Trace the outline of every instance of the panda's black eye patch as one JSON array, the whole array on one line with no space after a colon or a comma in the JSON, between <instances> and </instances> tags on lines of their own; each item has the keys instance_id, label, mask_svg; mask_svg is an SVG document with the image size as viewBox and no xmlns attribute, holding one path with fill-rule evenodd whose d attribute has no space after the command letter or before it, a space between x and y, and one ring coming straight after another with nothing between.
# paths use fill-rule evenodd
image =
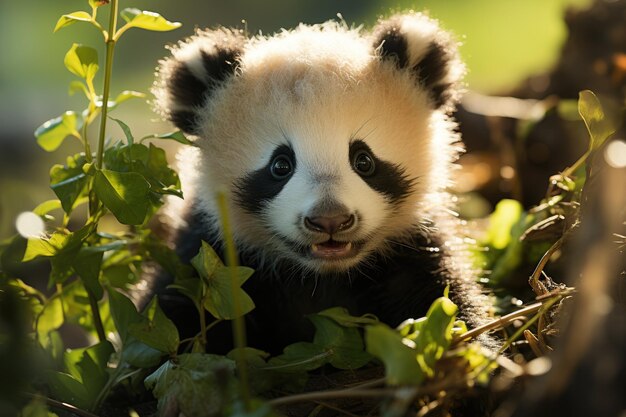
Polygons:
<instances>
[{"instance_id":1,"label":"panda's black eye patch","mask_svg":"<svg viewBox=\"0 0 626 417\"><path fill-rule=\"evenodd\" d=\"M411 192L412 181L408 178L404 169L399 165L388 162L376 157L368 145L363 140L355 140L350 143L349 150L349 158L351 167L355 173L359 175L372 189L386 196L396 203L402 200Z\"/></svg>"},{"instance_id":2,"label":"panda's black eye patch","mask_svg":"<svg viewBox=\"0 0 626 417\"><path fill-rule=\"evenodd\" d=\"M289 155L283 154L279 154L274 158L270 164L270 171L275 180L283 180L287 178L292 174L293 170L293 163Z\"/></svg>"},{"instance_id":3,"label":"panda's black eye patch","mask_svg":"<svg viewBox=\"0 0 626 417\"><path fill-rule=\"evenodd\" d=\"M285 145L281 145L276 148L268 160L267 165L248 174L236 181L235 186L235 193L239 202L243 208L250 212L255 213L262 211L269 201L276 197L281 191L296 170L296 159L295 154L291 147Z\"/></svg>"}]
</instances>

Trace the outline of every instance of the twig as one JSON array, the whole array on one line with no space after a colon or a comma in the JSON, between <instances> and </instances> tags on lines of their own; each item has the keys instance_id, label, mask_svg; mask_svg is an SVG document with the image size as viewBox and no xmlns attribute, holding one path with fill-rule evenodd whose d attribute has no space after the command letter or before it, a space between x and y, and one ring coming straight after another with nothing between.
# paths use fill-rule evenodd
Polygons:
<instances>
[{"instance_id":1,"label":"twig","mask_svg":"<svg viewBox=\"0 0 626 417\"><path fill-rule=\"evenodd\" d=\"M452 343L456 343L469 340L485 332L502 327L504 327L512 322L513 320L528 314L532 314L539 310L544 303L538 302L519 310L494 320L490 322L475 328L457 337Z\"/></svg>"},{"instance_id":2,"label":"twig","mask_svg":"<svg viewBox=\"0 0 626 417\"><path fill-rule=\"evenodd\" d=\"M311 401L316 402L320 400L347 398L368 398L387 397L395 395L398 390L397 386L392 388L368 389L353 388L327 391L318 391L292 395L273 399L267 402L272 406L279 406L299 402ZM437 393L443 390L449 390L467 387L467 381L461 381L461 383L457 380L451 381L444 380L437 383L418 388L413 388L413 397Z\"/></svg>"},{"instance_id":3,"label":"twig","mask_svg":"<svg viewBox=\"0 0 626 417\"><path fill-rule=\"evenodd\" d=\"M324 402L317 402L320 408L321 407L329 409L337 412L343 415L345 415L351 417L359 417L359 416L348 411L328 403Z\"/></svg>"},{"instance_id":4,"label":"twig","mask_svg":"<svg viewBox=\"0 0 626 417\"><path fill-rule=\"evenodd\" d=\"M379 386L384 385L385 381L385 378L383 377L360 383L350 386L345 389L355 389L370 388Z\"/></svg>"},{"instance_id":5,"label":"twig","mask_svg":"<svg viewBox=\"0 0 626 417\"><path fill-rule=\"evenodd\" d=\"M420 409L416 415L416 417L424 417L430 413L432 411L436 409L441 405L438 399L433 401L425 405Z\"/></svg>"},{"instance_id":6,"label":"twig","mask_svg":"<svg viewBox=\"0 0 626 417\"><path fill-rule=\"evenodd\" d=\"M345 398L371 398L391 396L397 391L393 388L382 388L380 389L344 389L329 391L317 391L287 396L270 400L269 403L272 406L279 406L299 402L323 400Z\"/></svg>"},{"instance_id":7,"label":"twig","mask_svg":"<svg viewBox=\"0 0 626 417\"><path fill-rule=\"evenodd\" d=\"M99 417L96 415L84 410L78 408L70 404L61 402L47 397L42 395L29 393L24 393L25 396L35 399L38 399L43 401L48 405L52 407L66 411L82 417Z\"/></svg>"},{"instance_id":8,"label":"twig","mask_svg":"<svg viewBox=\"0 0 626 417\"><path fill-rule=\"evenodd\" d=\"M523 335L524 337L527 341L530 347L533 352L537 357L541 357L545 355L542 348L540 347L538 338L529 330L524 330Z\"/></svg>"},{"instance_id":9,"label":"twig","mask_svg":"<svg viewBox=\"0 0 626 417\"><path fill-rule=\"evenodd\" d=\"M499 350L499 354L503 352L511 345L511 343L515 340L529 327L543 314L547 311L558 301L560 297L549 298L544 304L541 305L537 314L530 319L513 334L502 346Z\"/></svg>"},{"instance_id":10,"label":"twig","mask_svg":"<svg viewBox=\"0 0 626 417\"><path fill-rule=\"evenodd\" d=\"M539 285L538 282L539 277L552 255L560 248L563 243L563 238L561 237L546 251L537 265L534 271L529 280L529 283L536 295L540 296L546 293Z\"/></svg>"}]
</instances>

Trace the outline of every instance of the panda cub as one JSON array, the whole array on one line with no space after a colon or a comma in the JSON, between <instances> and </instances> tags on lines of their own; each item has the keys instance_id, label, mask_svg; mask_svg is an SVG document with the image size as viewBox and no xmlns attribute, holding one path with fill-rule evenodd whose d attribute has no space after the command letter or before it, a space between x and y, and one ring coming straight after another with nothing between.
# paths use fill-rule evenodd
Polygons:
<instances>
[{"instance_id":1,"label":"panda cub","mask_svg":"<svg viewBox=\"0 0 626 417\"><path fill-rule=\"evenodd\" d=\"M257 306L247 317L248 345L275 353L291 342L310 340L313 328L305 316L337 305L347 308L353 316L371 313L390 326L425 315L431 303L450 285L450 297L459 305L461 317L476 326L487 317L488 305L462 255L457 221L450 210L450 197L446 192L460 146L455 122L448 116L459 97L460 80L465 72L454 41L435 21L417 12L381 20L371 33L332 21L317 25L301 25L272 36L247 38L241 31L224 28L200 31L171 49L171 56L160 63L154 90L158 111L195 141L178 156L185 199L168 205L165 224L172 229L172 244L186 263L197 254L203 239L224 255L215 190L227 189L234 238L239 252L240 263L257 271L243 286ZM161 273L154 284L164 310L187 337L197 333L196 311L183 295L164 289L173 279ZM213 351L229 350L228 324L211 341Z\"/></svg>"}]
</instances>

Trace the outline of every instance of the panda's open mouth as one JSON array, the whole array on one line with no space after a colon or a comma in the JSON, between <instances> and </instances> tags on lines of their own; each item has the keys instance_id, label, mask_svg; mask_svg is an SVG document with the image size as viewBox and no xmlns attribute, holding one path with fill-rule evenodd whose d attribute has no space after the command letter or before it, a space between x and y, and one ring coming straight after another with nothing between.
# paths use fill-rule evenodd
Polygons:
<instances>
[{"instance_id":1,"label":"panda's open mouth","mask_svg":"<svg viewBox=\"0 0 626 417\"><path fill-rule=\"evenodd\" d=\"M361 251L365 244L365 240L342 241L334 240L332 237L322 242L304 244L296 242L277 232L274 234L280 236L285 244L294 252L304 258L313 259L323 262L330 262L339 261L357 256Z\"/></svg>"},{"instance_id":2,"label":"panda's open mouth","mask_svg":"<svg viewBox=\"0 0 626 417\"><path fill-rule=\"evenodd\" d=\"M310 252L312 257L320 259L331 259L344 258L352 256L356 253L356 249L352 242L341 242L330 239L324 242L311 245Z\"/></svg>"}]
</instances>

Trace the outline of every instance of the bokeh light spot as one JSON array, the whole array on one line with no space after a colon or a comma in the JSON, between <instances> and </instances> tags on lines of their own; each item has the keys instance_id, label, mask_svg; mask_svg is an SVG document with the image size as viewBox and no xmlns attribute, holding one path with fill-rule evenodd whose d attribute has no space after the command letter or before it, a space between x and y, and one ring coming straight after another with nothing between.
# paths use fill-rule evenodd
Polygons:
<instances>
[{"instance_id":1,"label":"bokeh light spot","mask_svg":"<svg viewBox=\"0 0 626 417\"><path fill-rule=\"evenodd\" d=\"M44 234L45 230L45 225L41 217L36 214L32 212L22 212L17 216L15 225L17 230L20 235L26 238L40 237Z\"/></svg>"},{"instance_id":2,"label":"bokeh light spot","mask_svg":"<svg viewBox=\"0 0 626 417\"><path fill-rule=\"evenodd\" d=\"M622 140L612 140L606 147L604 156L606 161L611 167L616 168L622 168L626 167L626 142Z\"/></svg>"}]
</instances>

